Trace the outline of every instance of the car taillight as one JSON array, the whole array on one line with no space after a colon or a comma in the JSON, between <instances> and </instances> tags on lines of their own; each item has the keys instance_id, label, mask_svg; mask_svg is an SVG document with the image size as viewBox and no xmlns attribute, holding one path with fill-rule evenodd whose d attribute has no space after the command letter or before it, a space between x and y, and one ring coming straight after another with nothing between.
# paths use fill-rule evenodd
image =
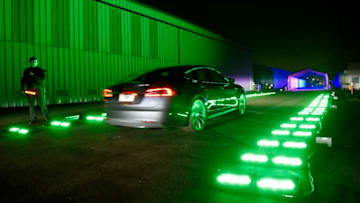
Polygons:
<instances>
[{"instance_id":1,"label":"car taillight","mask_svg":"<svg viewBox=\"0 0 360 203\"><path fill-rule=\"evenodd\" d=\"M175 91L173 89L165 87L166 88L151 88L147 89L144 96L147 97L170 97L174 95L175 95Z\"/></svg>"},{"instance_id":2,"label":"car taillight","mask_svg":"<svg viewBox=\"0 0 360 203\"><path fill-rule=\"evenodd\" d=\"M106 97L113 97L112 90L108 89L103 89L103 95L101 96Z\"/></svg>"}]
</instances>

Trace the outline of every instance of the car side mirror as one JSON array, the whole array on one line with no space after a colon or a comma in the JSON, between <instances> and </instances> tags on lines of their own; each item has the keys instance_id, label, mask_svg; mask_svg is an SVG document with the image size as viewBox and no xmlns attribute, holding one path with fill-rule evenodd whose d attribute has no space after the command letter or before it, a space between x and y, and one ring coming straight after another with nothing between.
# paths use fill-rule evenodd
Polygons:
<instances>
[{"instance_id":1,"label":"car side mirror","mask_svg":"<svg viewBox=\"0 0 360 203\"><path fill-rule=\"evenodd\" d=\"M228 78L229 83L232 84L236 81L232 78Z\"/></svg>"}]
</instances>

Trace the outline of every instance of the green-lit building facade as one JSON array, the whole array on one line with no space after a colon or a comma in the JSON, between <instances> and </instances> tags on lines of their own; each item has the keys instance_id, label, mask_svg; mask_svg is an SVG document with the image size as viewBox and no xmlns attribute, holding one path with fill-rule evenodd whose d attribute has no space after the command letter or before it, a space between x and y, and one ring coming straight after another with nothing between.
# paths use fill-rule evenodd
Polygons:
<instances>
[{"instance_id":1,"label":"green-lit building facade","mask_svg":"<svg viewBox=\"0 0 360 203\"><path fill-rule=\"evenodd\" d=\"M39 57L40 66L47 71L46 80L46 86L49 104L61 104L100 101L102 89L121 80L128 75L167 66L182 65L209 65L218 67L223 70L226 75L235 78L237 82L249 90L252 85L252 59L251 50L247 47L227 41L220 36L165 13L133 1L119 0L0 0L0 107L15 107L27 105L26 97L21 93L20 82L24 69L29 66L29 57L34 56Z\"/></svg>"}]
</instances>

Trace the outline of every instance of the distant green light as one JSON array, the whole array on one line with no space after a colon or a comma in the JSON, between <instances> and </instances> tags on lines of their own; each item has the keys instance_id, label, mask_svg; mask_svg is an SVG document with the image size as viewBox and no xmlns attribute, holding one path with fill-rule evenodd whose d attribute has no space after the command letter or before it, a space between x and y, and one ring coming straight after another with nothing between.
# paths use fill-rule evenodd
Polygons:
<instances>
[{"instance_id":1,"label":"distant green light","mask_svg":"<svg viewBox=\"0 0 360 203\"><path fill-rule=\"evenodd\" d=\"M309 115L311 113L307 112L299 112L298 115Z\"/></svg>"},{"instance_id":2,"label":"distant green light","mask_svg":"<svg viewBox=\"0 0 360 203\"><path fill-rule=\"evenodd\" d=\"M325 113L323 112L315 112L310 115L323 115Z\"/></svg>"},{"instance_id":3,"label":"distant green light","mask_svg":"<svg viewBox=\"0 0 360 203\"><path fill-rule=\"evenodd\" d=\"M295 187L295 185L293 181L289 179L283 179L267 178L263 178L256 182L258 187L263 189L278 190L293 190Z\"/></svg>"},{"instance_id":4,"label":"distant green light","mask_svg":"<svg viewBox=\"0 0 360 203\"><path fill-rule=\"evenodd\" d=\"M65 117L65 120L79 120L80 116L81 115L72 115L74 116L69 116Z\"/></svg>"},{"instance_id":5,"label":"distant green light","mask_svg":"<svg viewBox=\"0 0 360 203\"><path fill-rule=\"evenodd\" d=\"M277 147L279 146L279 142L276 140L271 140L261 139L263 140L259 140L257 143L258 146L267 147Z\"/></svg>"},{"instance_id":6,"label":"distant green light","mask_svg":"<svg viewBox=\"0 0 360 203\"><path fill-rule=\"evenodd\" d=\"M98 121L102 121L106 118L102 117L96 117L95 120Z\"/></svg>"},{"instance_id":7,"label":"distant green light","mask_svg":"<svg viewBox=\"0 0 360 203\"><path fill-rule=\"evenodd\" d=\"M290 120L293 121L302 121L305 119L302 117L291 117Z\"/></svg>"},{"instance_id":8,"label":"distant green light","mask_svg":"<svg viewBox=\"0 0 360 203\"><path fill-rule=\"evenodd\" d=\"M302 163L301 159L297 157L278 156L277 156L273 158L272 161L274 164L281 165L298 166L300 166Z\"/></svg>"},{"instance_id":9,"label":"distant green light","mask_svg":"<svg viewBox=\"0 0 360 203\"><path fill-rule=\"evenodd\" d=\"M307 107L303 110L308 111L313 111L315 109L312 107Z\"/></svg>"},{"instance_id":10,"label":"distant green light","mask_svg":"<svg viewBox=\"0 0 360 203\"><path fill-rule=\"evenodd\" d=\"M101 116L103 117L107 117L107 113L102 113Z\"/></svg>"},{"instance_id":11,"label":"distant green light","mask_svg":"<svg viewBox=\"0 0 360 203\"><path fill-rule=\"evenodd\" d=\"M295 131L294 133L293 131L293 136L306 137L312 136L312 132L304 131Z\"/></svg>"},{"instance_id":12,"label":"distant green light","mask_svg":"<svg viewBox=\"0 0 360 203\"><path fill-rule=\"evenodd\" d=\"M306 122L307 121L315 122L320 121L320 118L314 117L310 117L306 118Z\"/></svg>"},{"instance_id":13,"label":"distant green light","mask_svg":"<svg viewBox=\"0 0 360 203\"><path fill-rule=\"evenodd\" d=\"M54 121L52 122L51 123L52 126L57 126L61 125L61 122L57 121Z\"/></svg>"},{"instance_id":14,"label":"distant green light","mask_svg":"<svg viewBox=\"0 0 360 203\"><path fill-rule=\"evenodd\" d=\"M296 128L297 125L296 124L292 124L284 123L285 124L281 124L280 127L283 128Z\"/></svg>"},{"instance_id":15,"label":"distant green light","mask_svg":"<svg viewBox=\"0 0 360 203\"><path fill-rule=\"evenodd\" d=\"M290 135L290 131L286 130L273 130L272 133L272 135Z\"/></svg>"},{"instance_id":16,"label":"distant green light","mask_svg":"<svg viewBox=\"0 0 360 203\"><path fill-rule=\"evenodd\" d=\"M86 120L93 121L102 121L106 118L105 117L101 116L88 116L87 115Z\"/></svg>"},{"instance_id":17,"label":"distant green light","mask_svg":"<svg viewBox=\"0 0 360 203\"><path fill-rule=\"evenodd\" d=\"M249 176L247 175L242 175L226 174L222 174L217 177L217 180L219 183L233 185L249 185L251 182L251 180Z\"/></svg>"},{"instance_id":18,"label":"distant green light","mask_svg":"<svg viewBox=\"0 0 360 203\"><path fill-rule=\"evenodd\" d=\"M93 116L88 116L87 115L86 120L95 120L95 117Z\"/></svg>"},{"instance_id":19,"label":"distant green light","mask_svg":"<svg viewBox=\"0 0 360 203\"><path fill-rule=\"evenodd\" d=\"M20 129L18 132L18 133L22 134L26 134L30 131L29 130L25 129Z\"/></svg>"},{"instance_id":20,"label":"distant green light","mask_svg":"<svg viewBox=\"0 0 360 203\"><path fill-rule=\"evenodd\" d=\"M21 129L17 127L13 127L8 130L11 132L17 132Z\"/></svg>"},{"instance_id":21,"label":"distant green light","mask_svg":"<svg viewBox=\"0 0 360 203\"><path fill-rule=\"evenodd\" d=\"M307 146L308 145L304 142L296 142L288 141L283 143L283 147L288 148L306 148Z\"/></svg>"},{"instance_id":22,"label":"distant green light","mask_svg":"<svg viewBox=\"0 0 360 203\"><path fill-rule=\"evenodd\" d=\"M301 129L314 129L317 127L315 125L309 124L303 124L298 127Z\"/></svg>"},{"instance_id":23,"label":"distant green light","mask_svg":"<svg viewBox=\"0 0 360 203\"><path fill-rule=\"evenodd\" d=\"M263 163L268 161L268 157L264 154L260 154L246 153L241 156L241 158L243 161L256 162Z\"/></svg>"},{"instance_id":24,"label":"distant green light","mask_svg":"<svg viewBox=\"0 0 360 203\"><path fill-rule=\"evenodd\" d=\"M63 127L69 127L70 125L70 123L68 122L62 122L60 125Z\"/></svg>"}]
</instances>

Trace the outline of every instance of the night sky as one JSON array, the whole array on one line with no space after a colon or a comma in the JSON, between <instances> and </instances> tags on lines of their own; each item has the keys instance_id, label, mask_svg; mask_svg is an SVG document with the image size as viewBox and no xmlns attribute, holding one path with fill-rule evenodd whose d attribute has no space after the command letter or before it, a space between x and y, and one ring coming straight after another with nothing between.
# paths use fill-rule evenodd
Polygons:
<instances>
[{"instance_id":1,"label":"night sky","mask_svg":"<svg viewBox=\"0 0 360 203\"><path fill-rule=\"evenodd\" d=\"M156 0L139 0L141 2L205 28L231 40L250 45L253 49L254 63L276 67L288 70L295 71L305 68L312 68L321 71L327 72L332 75L344 68L350 61L360 61L359 24L360 12L355 1L343 1L336 3L316 1L311 2L301 1L285 1L281 2L271 1L250 1L253 3L243 3L248 1L220 1Z\"/></svg>"}]
</instances>

